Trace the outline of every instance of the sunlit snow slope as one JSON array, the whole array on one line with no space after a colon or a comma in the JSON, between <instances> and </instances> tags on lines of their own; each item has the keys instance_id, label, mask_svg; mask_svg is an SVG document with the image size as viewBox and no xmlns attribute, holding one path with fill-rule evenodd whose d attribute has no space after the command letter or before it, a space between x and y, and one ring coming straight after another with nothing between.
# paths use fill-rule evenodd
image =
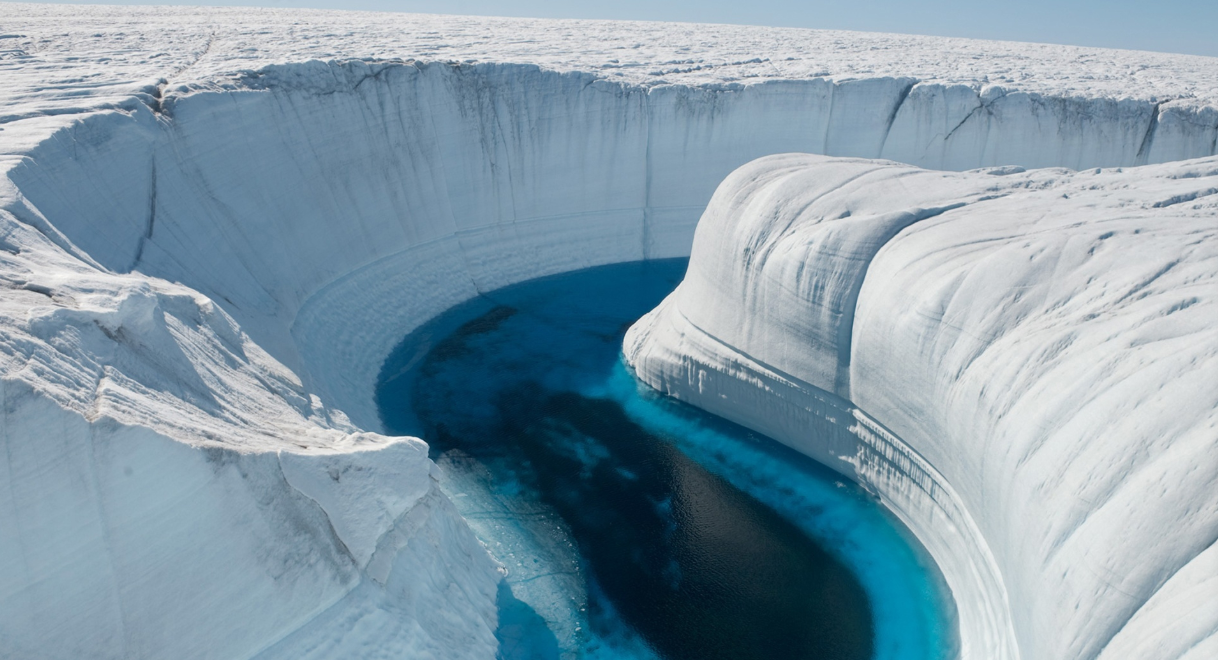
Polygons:
<instances>
[{"instance_id":1,"label":"sunlit snow slope","mask_svg":"<svg viewBox=\"0 0 1218 660\"><path fill-rule=\"evenodd\" d=\"M0 47L0 357L4 450L0 460L0 646L16 657L329 657L370 648L420 657L492 657L497 567L429 478L433 467L419 441L381 436L371 393L384 356L406 333L449 306L489 289L541 275L611 262L688 254L695 224L723 177L756 157L793 151L894 160L955 170L997 165L1112 167L1212 156L1218 134L1218 59L920 37L719 26L493 19L303 11L82 7L5 4ZM1042 583L1046 568L1075 555L1053 553L1043 532L1003 522L1008 510L968 482L979 477L959 443L982 442L952 426L962 413L935 398L935 441L950 461L923 454L959 494L955 524L977 524L963 553L980 553L979 573L953 586L958 598L987 613L993 648L1090 652L1125 612L1086 582ZM798 358L832 360L833 382L899 434L908 430L867 404L886 395L864 389L862 336ZM1085 625L1034 607L1075 598L1097 621ZM891 373L936 397L912 356ZM902 220L876 224L867 239L875 250L899 230ZM896 204L945 203L932 187ZM1167 576L1175 565L1156 555L1148 570ZM1065 175L1034 173L1010 181L1073 180ZM823 338L828 343L852 327L838 319ZM1126 625L1121 632L1135 642L1157 639ZM838 162L835 172L874 166ZM1140 190L1143 175L1120 179ZM840 367L845 344L856 357Z\"/></svg>"}]
</instances>

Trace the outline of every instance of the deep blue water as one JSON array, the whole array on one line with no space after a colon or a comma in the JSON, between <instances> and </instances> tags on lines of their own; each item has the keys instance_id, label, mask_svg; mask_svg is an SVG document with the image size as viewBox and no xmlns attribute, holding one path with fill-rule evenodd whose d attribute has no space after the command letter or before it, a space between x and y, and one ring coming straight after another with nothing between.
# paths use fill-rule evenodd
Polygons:
<instances>
[{"instance_id":1,"label":"deep blue water","mask_svg":"<svg viewBox=\"0 0 1218 660\"><path fill-rule=\"evenodd\" d=\"M670 659L939 658L951 648L950 609L933 566L899 524L859 488L817 463L740 427L662 397L637 384L619 358L624 330L674 288L685 271L685 259L606 266L527 282L484 295L444 313L407 337L386 361L376 396L388 432L423 436L445 472L445 490L509 572L499 593L502 658L666 658Z\"/></svg>"}]
</instances>

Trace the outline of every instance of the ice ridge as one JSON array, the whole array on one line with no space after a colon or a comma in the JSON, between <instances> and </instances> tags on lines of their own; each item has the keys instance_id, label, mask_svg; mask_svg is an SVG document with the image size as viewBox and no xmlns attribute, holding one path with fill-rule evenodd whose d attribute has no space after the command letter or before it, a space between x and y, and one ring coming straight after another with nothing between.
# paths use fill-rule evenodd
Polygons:
<instances>
[{"instance_id":1,"label":"ice ridge","mask_svg":"<svg viewBox=\"0 0 1218 660\"><path fill-rule=\"evenodd\" d=\"M1218 396L1211 377L1218 360L1218 335L1213 327L1216 283L1214 158L1126 170L938 173L893 163L792 154L761 158L736 171L720 186L699 223L686 281L626 335L626 357L641 378L665 392L780 439L869 486L902 517L936 559L957 600L963 657L1119 658L1155 649L1155 657L1188 657L1216 643L1218 615L1194 609L1190 580L1213 581L1218 572L1211 553L1218 517L1210 495L1218 485L1212 451ZM810 444L809 427L836 441Z\"/></svg>"}]
</instances>

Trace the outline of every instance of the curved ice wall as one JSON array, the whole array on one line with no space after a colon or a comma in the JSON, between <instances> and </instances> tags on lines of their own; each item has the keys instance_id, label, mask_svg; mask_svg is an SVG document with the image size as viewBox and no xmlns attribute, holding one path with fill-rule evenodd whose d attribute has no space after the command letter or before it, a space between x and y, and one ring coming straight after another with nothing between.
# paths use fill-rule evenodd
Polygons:
<instances>
[{"instance_id":1,"label":"curved ice wall","mask_svg":"<svg viewBox=\"0 0 1218 660\"><path fill-rule=\"evenodd\" d=\"M1218 111L1208 107L1161 113L1153 102L1058 97L917 83L912 79L774 81L751 85L646 88L607 82L591 74L555 73L527 65L313 63L272 67L231 81L222 90L178 88L129 113L98 116L56 134L9 174L26 199L75 245L113 272L137 271L189 285L222 305L263 348L308 379L309 385L365 429L379 428L372 402L372 385L385 354L404 333L439 311L473 294L532 277L604 263L687 254L695 224L717 184L736 167L765 154L791 152L892 159L926 167L959 170L994 165L1089 167L1129 165L1211 155L1218 130Z\"/></svg>"},{"instance_id":2,"label":"curved ice wall","mask_svg":"<svg viewBox=\"0 0 1218 660\"><path fill-rule=\"evenodd\" d=\"M11 648L33 649L51 639L66 656L91 647L111 657L267 654L300 657L388 639L415 653L487 655L492 645L494 566L439 495L423 485L402 496L399 474L425 474L427 462L411 445L359 432L379 428L371 392L384 355L405 333L446 307L486 290L545 274L611 262L687 254L696 222L717 184L739 165L766 154L795 151L893 159L952 170L997 165L1090 167L1131 165L1213 154L1218 114L1207 106L1160 106L1150 101L1055 97L987 87L918 84L913 78L771 81L748 85L642 86L512 64L354 63L287 64L192 86L152 87L117 108L63 122L6 159L4 210L11 293L5 373L6 443L29 461L8 460L14 486L4 510L20 533L5 536L2 588L20 617L0 635ZM211 453L155 445L178 458L150 457L125 465L103 459L109 428L212 448ZM267 587L188 600L175 597L187 576L211 571ZM196 520L192 501L210 501L221 510L193 543L153 531L162 520ZM359 449L406 453L385 475L360 465ZM97 532L62 543L62 515L71 510ZM33 505L54 484L86 484L78 499ZM260 538L265 547L216 546L203 540ZM134 483L126 499L111 494L126 478L143 474L156 482ZM69 584L88 590L65 617L62 608ZM46 423L63 431L64 442L36 441ZM285 456L308 456L309 470L294 472ZM278 567L300 565L313 573L312 583ZM1006 602L979 604L1005 621ZM285 547L300 550L289 559L265 562ZM297 491L301 513L281 511ZM979 587L958 597L984 599L989 592ZM220 640L221 648L195 644L200 636ZM265 617L266 603L292 603ZM355 502L379 501L371 515ZM175 632L187 620L193 635Z\"/></svg>"},{"instance_id":3,"label":"curved ice wall","mask_svg":"<svg viewBox=\"0 0 1218 660\"><path fill-rule=\"evenodd\" d=\"M769 434L871 487L905 521L936 559L957 600L965 657L1012 658L1204 657L1218 640L1218 611L1198 605L1218 578L1214 541L1218 519L1212 496L1218 482L1213 433L1218 424L1216 369L1218 158L1128 170L937 173L893 163L790 154L754 160L722 183L697 228L688 274L677 290L626 334L626 357L642 378L663 391Z\"/></svg>"}]
</instances>

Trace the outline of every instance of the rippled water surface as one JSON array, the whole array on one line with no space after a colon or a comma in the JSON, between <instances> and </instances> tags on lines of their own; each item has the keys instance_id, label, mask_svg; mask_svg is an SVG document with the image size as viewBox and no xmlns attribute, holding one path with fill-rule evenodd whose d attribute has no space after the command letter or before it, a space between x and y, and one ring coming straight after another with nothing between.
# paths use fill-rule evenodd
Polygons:
<instances>
[{"instance_id":1,"label":"rippled water surface","mask_svg":"<svg viewBox=\"0 0 1218 660\"><path fill-rule=\"evenodd\" d=\"M937 658L950 647L946 610L935 571L895 521L865 494L824 467L734 425L657 396L637 385L619 359L624 330L675 287L684 272L685 259L606 266L523 283L480 297L445 313L407 337L384 365L377 400L388 432L423 436L445 473L444 488L508 572L499 593L501 658L668 658L672 659Z\"/></svg>"}]
</instances>

